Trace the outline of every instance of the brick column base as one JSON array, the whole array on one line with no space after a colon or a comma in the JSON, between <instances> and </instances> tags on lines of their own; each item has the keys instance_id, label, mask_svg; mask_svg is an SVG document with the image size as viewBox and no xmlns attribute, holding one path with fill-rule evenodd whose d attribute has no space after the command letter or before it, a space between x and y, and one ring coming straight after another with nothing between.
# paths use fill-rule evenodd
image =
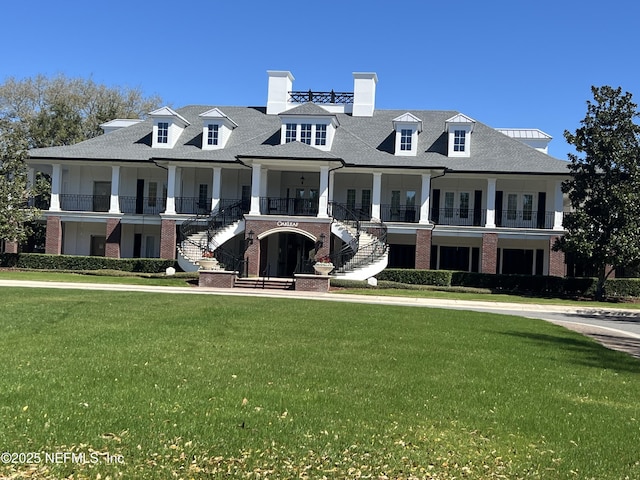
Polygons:
<instances>
[{"instance_id":1,"label":"brick column base","mask_svg":"<svg viewBox=\"0 0 640 480\"><path fill-rule=\"evenodd\" d=\"M175 220L167 220L163 219L161 222L161 230L160 253L160 258L173 260L176 259L176 247L177 241L176 228L176 224Z\"/></svg>"},{"instance_id":2,"label":"brick column base","mask_svg":"<svg viewBox=\"0 0 640 480\"><path fill-rule=\"evenodd\" d=\"M5 241L4 248L5 253L16 254L18 253L19 247L19 246L17 242Z\"/></svg>"},{"instance_id":3,"label":"brick column base","mask_svg":"<svg viewBox=\"0 0 640 480\"><path fill-rule=\"evenodd\" d=\"M325 293L329 291L330 283L330 276L326 275L302 274L294 274L295 282L295 290L299 291L318 292Z\"/></svg>"},{"instance_id":4,"label":"brick column base","mask_svg":"<svg viewBox=\"0 0 640 480\"><path fill-rule=\"evenodd\" d=\"M112 258L120 258L121 227L121 223L119 218L107 218L106 233L105 256Z\"/></svg>"},{"instance_id":5,"label":"brick column base","mask_svg":"<svg viewBox=\"0 0 640 480\"><path fill-rule=\"evenodd\" d=\"M555 236L550 238L549 243L549 275L552 276L565 277L566 273L565 254L561 251L554 251L553 247L559 237Z\"/></svg>"},{"instance_id":6,"label":"brick column base","mask_svg":"<svg viewBox=\"0 0 640 480\"><path fill-rule=\"evenodd\" d=\"M199 287L216 288L233 288L235 284L235 279L237 278L238 272L228 271L218 271L212 270L210 271L199 271Z\"/></svg>"},{"instance_id":7,"label":"brick column base","mask_svg":"<svg viewBox=\"0 0 640 480\"><path fill-rule=\"evenodd\" d=\"M62 253L62 226L61 217L57 216L48 216L46 226L45 254L56 254L58 255Z\"/></svg>"},{"instance_id":8,"label":"brick column base","mask_svg":"<svg viewBox=\"0 0 640 480\"><path fill-rule=\"evenodd\" d=\"M498 235L495 233L484 233L482 239L482 251L481 272L484 273L497 274L497 253Z\"/></svg>"},{"instance_id":9,"label":"brick column base","mask_svg":"<svg viewBox=\"0 0 640 480\"><path fill-rule=\"evenodd\" d=\"M416 231L416 241L415 264L415 269L430 269L432 240L432 230L420 229Z\"/></svg>"}]
</instances>

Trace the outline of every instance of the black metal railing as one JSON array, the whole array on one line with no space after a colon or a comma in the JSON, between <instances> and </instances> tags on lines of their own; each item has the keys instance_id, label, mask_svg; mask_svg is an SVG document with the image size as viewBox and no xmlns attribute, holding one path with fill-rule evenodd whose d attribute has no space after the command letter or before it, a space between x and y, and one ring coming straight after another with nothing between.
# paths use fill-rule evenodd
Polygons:
<instances>
[{"instance_id":1,"label":"black metal railing","mask_svg":"<svg viewBox=\"0 0 640 480\"><path fill-rule=\"evenodd\" d=\"M290 91L289 94L291 103L303 103L310 102L324 104L354 104L354 92L335 92L332 90L328 92L315 92L311 90L306 91Z\"/></svg>"},{"instance_id":2,"label":"black metal railing","mask_svg":"<svg viewBox=\"0 0 640 480\"><path fill-rule=\"evenodd\" d=\"M120 196L119 198L120 212L128 214L134 214L157 215L165 211L165 203L164 199L155 197Z\"/></svg>"},{"instance_id":3,"label":"black metal railing","mask_svg":"<svg viewBox=\"0 0 640 480\"><path fill-rule=\"evenodd\" d=\"M486 222L486 210L483 209L479 211L473 209L463 208L442 208L438 209L432 209L431 214L431 221L435 224L440 225L463 226L484 226Z\"/></svg>"},{"instance_id":4,"label":"black metal railing","mask_svg":"<svg viewBox=\"0 0 640 480\"><path fill-rule=\"evenodd\" d=\"M388 247L387 242L387 226L382 222L368 220L364 221L360 219L360 213L354 211L345 205L331 202L329 205L331 216L335 219L351 228L355 236L354 241L343 246L340 250L329 255L330 258L335 267L334 273L344 273L369 264L385 253ZM360 246L360 239L363 232L372 237L372 241Z\"/></svg>"},{"instance_id":5,"label":"black metal railing","mask_svg":"<svg viewBox=\"0 0 640 480\"><path fill-rule=\"evenodd\" d=\"M92 195L70 194L59 194L61 210L70 211L108 212L110 205L110 195Z\"/></svg>"},{"instance_id":6,"label":"black metal railing","mask_svg":"<svg viewBox=\"0 0 640 480\"><path fill-rule=\"evenodd\" d=\"M267 197L260 197L260 212L264 215L280 215L303 216L317 216L318 212L318 199L281 198Z\"/></svg>"},{"instance_id":7,"label":"black metal railing","mask_svg":"<svg viewBox=\"0 0 640 480\"><path fill-rule=\"evenodd\" d=\"M180 225L180 244L186 243L195 246L202 253L213 250L215 258L225 264L225 265L225 269L241 271L236 267L243 267L237 263L243 258L211 244L213 237L222 229L243 218L244 214L247 213L247 202L235 200L232 204L229 200L221 201L219 207L216 211L206 216L196 216L188 219ZM206 232L205 236L198 236L197 240L193 238L194 234ZM216 255L219 249L221 256L226 256L226 258L221 260ZM226 268L228 262L232 268Z\"/></svg>"},{"instance_id":8,"label":"black metal railing","mask_svg":"<svg viewBox=\"0 0 640 480\"><path fill-rule=\"evenodd\" d=\"M526 228L549 229L553 228L555 215L555 212L543 212L539 215L537 211L511 210L505 210L500 214L496 213L496 224L498 227L517 228Z\"/></svg>"},{"instance_id":9,"label":"black metal railing","mask_svg":"<svg viewBox=\"0 0 640 480\"><path fill-rule=\"evenodd\" d=\"M394 222L417 223L419 220L419 212L415 206L416 205L401 205L381 204L380 209L381 220L385 222Z\"/></svg>"},{"instance_id":10,"label":"black metal railing","mask_svg":"<svg viewBox=\"0 0 640 480\"><path fill-rule=\"evenodd\" d=\"M223 248L218 247L214 252L213 255L223 269L227 271L237 271L239 277L248 277L248 259Z\"/></svg>"}]
</instances>

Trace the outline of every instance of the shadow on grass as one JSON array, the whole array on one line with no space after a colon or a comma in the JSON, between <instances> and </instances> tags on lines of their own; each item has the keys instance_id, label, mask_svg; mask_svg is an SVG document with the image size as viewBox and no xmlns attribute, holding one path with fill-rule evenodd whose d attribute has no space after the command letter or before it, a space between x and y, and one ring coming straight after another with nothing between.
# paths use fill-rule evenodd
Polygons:
<instances>
[{"instance_id":1,"label":"shadow on grass","mask_svg":"<svg viewBox=\"0 0 640 480\"><path fill-rule=\"evenodd\" d=\"M571 357L572 362L587 366L636 373L640 373L640 361L632 356L640 357L640 340L629 338L597 334L588 336L594 338L568 336L560 334L556 335L515 331L507 331L502 334L531 341L546 347L558 347L564 350L570 350L576 354ZM618 347L622 350L621 342L625 343L624 347L628 348L631 356L605 347L599 343L601 341L606 345L605 341L610 342L610 348ZM618 342L615 346L613 342Z\"/></svg>"}]
</instances>

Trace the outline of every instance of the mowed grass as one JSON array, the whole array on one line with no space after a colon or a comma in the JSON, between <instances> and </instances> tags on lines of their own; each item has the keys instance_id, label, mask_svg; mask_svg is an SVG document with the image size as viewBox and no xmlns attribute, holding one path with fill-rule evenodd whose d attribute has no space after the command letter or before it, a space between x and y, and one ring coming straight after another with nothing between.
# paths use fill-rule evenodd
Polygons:
<instances>
[{"instance_id":1,"label":"mowed grass","mask_svg":"<svg viewBox=\"0 0 640 480\"><path fill-rule=\"evenodd\" d=\"M40 464L0 463L0 478L133 478L137 479L196 478L451 478L640 479L640 360L604 348L587 338L545 322L505 316L446 310L279 299L1 288L0 303L0 444L6 452L42 452ZM57 462L46 462L43 453L68 452L86 455L86 464L59 457Z\"/></svg>"}]
</instances>

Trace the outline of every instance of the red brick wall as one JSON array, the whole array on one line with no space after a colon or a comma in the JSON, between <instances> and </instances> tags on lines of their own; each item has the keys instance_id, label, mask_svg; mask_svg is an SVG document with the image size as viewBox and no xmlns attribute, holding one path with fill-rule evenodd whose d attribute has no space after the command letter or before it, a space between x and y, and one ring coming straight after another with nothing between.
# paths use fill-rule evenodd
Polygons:
<instances>
[{"instance_id":1,"label":"red brick wall","mask_svg":"<svg viewBox=\"0 0 640 480\"><path fill-rule=\"evenodd\" d=\"M222 271L199 271L199 287L218 288L233 288L235 284L236 272Z\"/></svg>"},{"instance_id":2,"label":"red brick wall","mask_svg":"<svg viewBox=\"0 0 640 480\"><path fill-rule=\"evenodd\" d=\"M415 266L416 269L430 269L430 262L432 242L432 230L420 229L416 231L416 243Z\"/></svg>"},{"instance_id":3,"label":"red brick wall","mask_svg":"<svg viewBox=\"0 0 640 480\"><path fill-rule=\"evenodd\" d=\"M61 217L57 216L47 216L45 248L45 253L50 254L62 254L62 226Z\"/></svg>"},{"instance_id":4,"label":"red brick wall","mask_svg":"<svg viewBox=\"0 0 640 480\"><path fill-rule=\"evenodd\" d=\"M558 236L550 237L549 244L549 275L562 277L566 276L566 271L565 256L564 252L560 251L554 251L553 246L559 238Z\"/></svg>"},{"instance_id":5,"label":"red brick wall","mask_svg":"<svg viewBox=\"0 0 640 480\"><path fill-rule=\"evenodd\" d=\"M493 274L497 273L497 255L498 235L495 233L484 233L482 238L481 267L481 272Z\"/></svg>"},{"instance_id":6,"label":"red brick wall","mask_svg":"<svg viewBox=\"0 0 640 480\"><path fill-rule=\"evenodd\" d=\"M112 258L120 258L121 225L120 218L108 218L106 225L106 233L105 256Z\"/></svg>"},{"instance_id":7,"label":"red brick wall","mask_svg":"<svg viewBox=\"0 0 640 480\"><path fill-rule=\"evenodd\" d=\"M161 223L160 257L164 259L176 259L176 254L177 239L176 232L176 224L175 220L169 220L163 219Z\"/></svg>"},{"instance_id":8,"label":"red brick wall","mask_svg":"<svg viewBox=\"0 0 640 480\"><path fill-rule=\"evenodd\" d=\"M330 277L326 276L309 274L295 274L295 290L298 291L323 292L328 292L330 284Z\"/></svg>"},{"instance_id":9,"label":"red brick wall","mask_svg":"<svg viewBox=\"0 0 640 480\"><path fill-rule=\"evenodd\" d=\"M248 247L244 255L248 260L248 276L259 276L260 260L260 243L258 236L267 231L277 228L287 228L279 225L277 220L265 220L247 219L245 226L245 238L247 238L248 232L254 231L254 243ZM291 227L311 233L314 237L319 238L321 234L325 234L325 241L323 247L318 250L317 255L320 256L328 255L330 251L331 223L326 222L298 222L297 227Z\"/></svg>"}]
</instances>

